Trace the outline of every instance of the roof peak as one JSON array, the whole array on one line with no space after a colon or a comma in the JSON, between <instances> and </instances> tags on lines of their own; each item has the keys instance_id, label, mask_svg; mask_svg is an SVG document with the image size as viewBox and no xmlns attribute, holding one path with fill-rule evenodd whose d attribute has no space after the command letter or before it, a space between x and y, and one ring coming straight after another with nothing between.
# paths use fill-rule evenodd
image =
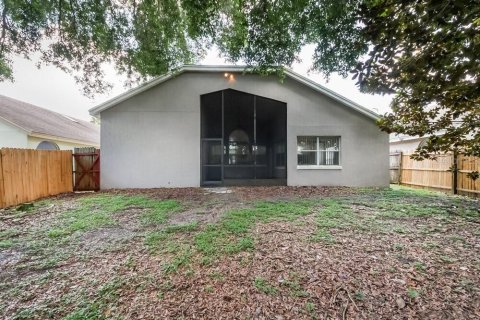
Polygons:
<instances>
[{"instance_id":1,"label":"roof peak","mask_svg":"<svg viewBox=\"0 0 480 320\"><path fill-rule=\"evenodd\" d=\"M186 64L172 70L164 75L156 77L137 86L90 109L89 112L93 117L107 109L136 95L185 72L246 72L257 73L254 67L243 65L202 65ZM379 119L379 115L373 111L329 89L310 79L283 66L277 66L284 70L286 76L349 107L370 118L375 120Z\"/></svg>"}]
</instances>

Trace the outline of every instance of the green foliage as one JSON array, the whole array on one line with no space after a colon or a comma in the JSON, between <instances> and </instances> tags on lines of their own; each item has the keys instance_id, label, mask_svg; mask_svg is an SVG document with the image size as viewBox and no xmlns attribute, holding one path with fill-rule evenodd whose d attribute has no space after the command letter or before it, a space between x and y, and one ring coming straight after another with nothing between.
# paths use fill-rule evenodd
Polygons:
<instances>
[{"instance_id":1,"label":"green foliage","mask_svg":"<svg viewBox=\"0 0 480 320\"><path fill-rule=\"evenodd\" d=\"M479 80L480 66L477 53L480 49L479 33L480 29L480 6L476 0L465 0L446 2L430 0L408 1L382 0L384 1L367 1L360 11L365 26L362 34L371 47L366 60L358 64L355 72L358 77L361 89L369 92L392 93L396 94L392 104L392 113L386 115L379 123L381 128L386 131L417 136L430 136L428 140L417 149L414 159L432 158L430 153L454 151L469 155L480 155L480 120L478 116L478 104L480 100Z\"/></svg>"},{"instance_id":2,"label":"green foliage","mask_svg":"<svg viewBox=\"0 0 480 320\"><path fill-rule=\"evenodd\" d=\"M85 320L110 319L113 317L106 317L105 312L109 305L115 303L118 299L119 295L118 291L128 283L124 278L114 277L100 287L97 291L93 300L88 300L82 301L76 309L63 318L63 320Z\"/></svg>"},{"instance_id":3,"label":"green foliage","mask_svg":"<svg viewBox=\"0 0 480 320\"><path fill-rule=\"evenodd\" d=\"M155 231L147 234L144 242L147 247L151 252L157 251L163 246L163 242L168 238L168 234L162 231L158 232L159 231Z\"/></svg>"},{"instance_id":4,"label":"green foliage","mask_svg":"<svg viewBox=\"0 0 480 320\"><path fill-rule=\"evenodd\" d=\"M78 231L84 232L90 230L115 224L113 216L116 213L127 209L133 207L145 209L141 216L141 220L148 224L152 224L163 223L169 214L180 209L180 204L174 200L157 200L139 196L129 196L101 194L79 199L79 207L75 209L62 214L58 225L48 231L47 235L51 238L60 238L68 236Z\"/></svg>"},{"instance_id":5,"label":"green foliage","mask_svg":"<svg viewBox=\"0 0 480 320\"><path fill-rule=\"evenodd\" d=\"M14 242L12 240L8 239L6 240L0 240L0 249L7 249L13 246L14 244Z\"/></svg>"},{"instance_id":6,"label":"green foliage","mask_svg":"<svg viewBox=\"0 0 480 320\"><path fill-rule=\"evenodd\" d=\"M360 291L356 291L358 292L355 292L354 296L355 300L360 301L361 301L365 300L366 296L364 292Z\"/></svg>"},{"instance_id":7,"label":"green foliage","mask_svg":"<svg viewBox=\"0 0 480 320\"><path fill-rule=\"evenodd\" d=\"M412 299L419 297L420 293L414 289L412 288L408 288L407 293L408 297Z\"/></svg>"},{"instance_id":8,"label":"green foliage","mask_svg":"<svg viewBox=\"0 0 480 320\"><path fill-rule=\"evenodd\" d=\"M315 304L309 301L308 300L305 304L305 308L308 313L310 314L314 314L315 312Z\"/></svg>"},{"instance_id":9,"label":"green foliage","mask_svg":"<svg viewBox=\"0 0 480 320\"><path fill-rule=\"evenodd\" d=\"M311 0L289 1L170 0L158 1L147 0L136 2L122 1L113 3L107 0L74 2L63 0L55 2L6 0L0 6L0 10L4 19L0 51L0 79L12 79L11 56L17 54L31 55L36 52L40 53L42 63L52 64L68 72L72 72L83 86L85 93L103 92L109 85L102 80L102 64L112 60L119 71L126 74L133 80L159 75L172 70L184 63L190 63L203 56L207 49L215 45L229 61L241 61L261 73L282 72L279 66L289 66L298 60L298 54L306 44L316 45L314 67L328 72L339 71L345 74L360 54L366 51L366 45L361 42L357 13L358 2L350 0L325 0L320 2ZM50 45L42 45L46 41Z\"/></svg>"},{"instance_id":10,"label":"green foliage","mask_svg":"<svg viewBox=\"0 0 480 320\"><path fill-rule=\"evenodd\" d=\"M11 228L4 230L0 231L0 250L3 249L7 249L13 247L16 241L11 238L17 237L20 233L19 231L13 228Z\"/></svg>"},{"instance_id":11,"label":"green foliage","mask_svg":"<svg viewBox=\"0 0 480 320\"><path fill-rule=\"evenodd\" d=\"M422 272L424 272L426 270L426 266L422 262L418 261L414 263L414 267L417 271Z\"/></svg>"},{"instance_id":12,"label":"green foliage","mask_svg":"<svg viewBox=\"0 0 480 320\"><path fill-rule=\"evenodd\" d=\"M169 233L185 233L192 232L198 229L198 223L199 222L195 221L187 224L180 224L170 225L166 226L164 232Z\"/></svg>"},{"instance_id":13,"label":"green foliage","mask_svg":"<svg viewBox=\"0 0 480 320\"><path fill-rule=\"evenodd\" d=\"M392 104L393 113L386 115L379 123L384 131L432 137L418 151L416 158L426 158L430 152L455 150L468 154L480 154L480 126L476 109L480 98L478 77L480 66L477 57L479 51L480 7L476 0L460 0L446 3L433 0L409 1L381 0L309 0L289 1L169 0L159 1L147 0L136 2L122 1L113 3L107 0L74 2L65 0L53 1L4 0L0 5L2 17L0 45L0 80L13 79L11 60L15 54L30 57L40 52L41 63L52 64L68 72L72 72L87 94L104 91L109 86L103 79L102 64L112 60L119 71L128 75L131 80L143 79L173 70L181 64L190 63L202 57L207 49L215 45L229 61L242 61L260 73L282 73L280 66L289 66L299 60L299 54L305 45L315 46L312 68L326 73L339 72L345 76L352 70L362 91L397 94Z\"/></svg>"},{"instance_id":14,"label":"green foliage","mask_svg":"<svg viewBox=\"0 0 480 320\"><path fill-rule=\"evenodd\" d=\"M176 272L177 272L179 268L188 264L189 264L192 253L190 247L180 247L171 261L162 265L162 270L167 273Z\"/></svg>"},{"instance_id":15,"label":"green foliage","mask_svg":"<svg viewBox=\"0 0 480 320\"><path fill-rule=\"evenodd\" d=\"M261 292L266 294L273 295L277 293L277 287L276 289L273 285L269 284L267 280L261 277L256 277L254 280L254 284L255 288Z\"/></svg>"},{"instance_id":16,"label":"green foliage","mask_svg":"<svg viewBox=\"0 0 480 320\"><path fill-rule=\"evenodd\" d=\"M316 215L316 223L318 228L316 232L312 237L312 241L320 241L329 244L335 243L335 240L330 231L330 229L337 228L342 228L350 225L354 222L351 211L350 207L340 201L336 199L329 199L321 201L322 206Z\"/></svg>"},{"instance_id":17,"label":"green foliage","mask_svg":"<svg viewBox=\"0 0 480 320\"><path fill-rule=\"evenodd\" d=\"M392 106L393 112L384 116L379 124L384 131L418 136L431 136L414 156L419 159L430 157L430 152L453 151L473 155L480 155L480 127L477 109L480 99L478 53L480 49L480 7L477 0L460 0L447 2L431 0L324 0L272 1L234 0L163 0L123 1L96 0L76 1L4 0L0 5L2 19L0 34L0 81L13 78L12 57L16 55L31 57L36 53L40 55L40 64L51 64L74 74L76 82L81 83L86 94L105 91L110 85L103 79L102 65L107 62L113 62L119 72L126 74L132 82L174 71L179 65L199 60L211 46L217 47L226 59L235 62L241 61L256 72L282 74L282 66L290 66L299 59L300 52L307 44L314 47L312 69L328 74L337 72L345 76L352 71L362 91L376 93L396 93Z\"/></svg>"},{"instance_id":18,"label":"green foliage","mask_svg":"<svg viewBox=\"0 0 480 320\"><path fill-rule=\"evenodd\" d=\"M148 224L160 224L165 222L167 218L169 213L178 211L181 207L177 200L167 200L157 201L145 198L140 199L140 205L146 208L150 209L143 213L141 217L144 222Z\"/></svg>"},{"instance_id":19,"label":"green foliage","mask_svg":"<svg viewBox=\"0 0 480 320\"><path fill-rule=\"evenodd\" d=\"M309 296L308 292L304 290L304 289L299 282L300 281L300 277L296 274L295 273L291 273L288 279L286 279L280 284L283 286L288 288L290 292L290 295L294 297L307 297Z\"/></svg>"},{"instance_id":20,"label":"green foliage","mask_svg":"<svg viewBox=\"0 0 480 320\"><path fill-rule=\"evenodd\" d=\"M253 239L247 236L247 234L256 222L265 222L273 220L284 220L291 221L300 216L308 214L313 206L313 202L305 201L276 201L278 202L258 201L253 208L236 209L227 212L219 223L207 225L204 229L195 235L195 246L205 257L205 262L209 262L217 255L226 253L230 254L253 249L254 247Z\"/></svg>"}]
</instances>

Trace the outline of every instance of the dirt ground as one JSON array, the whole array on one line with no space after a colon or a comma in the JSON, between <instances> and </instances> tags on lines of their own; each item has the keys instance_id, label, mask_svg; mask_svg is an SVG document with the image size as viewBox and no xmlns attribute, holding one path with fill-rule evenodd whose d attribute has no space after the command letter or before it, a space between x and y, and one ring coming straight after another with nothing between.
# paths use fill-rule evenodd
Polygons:
<instances>
[{"instance_id":1,"label":"dirt ground","mask_svg":"<svg viewBox=\"0 0 480 320\"><path fill-rule=\"evenodd\" d=\"M366 189L299 187L207 188L129 190L111 190L99 193L69 194L38 201L31 210L19 211L14 208L0 210L0 318L5 319L480 319L480 202L476 199L405 188Z\"/></svg>"}]
</instances>

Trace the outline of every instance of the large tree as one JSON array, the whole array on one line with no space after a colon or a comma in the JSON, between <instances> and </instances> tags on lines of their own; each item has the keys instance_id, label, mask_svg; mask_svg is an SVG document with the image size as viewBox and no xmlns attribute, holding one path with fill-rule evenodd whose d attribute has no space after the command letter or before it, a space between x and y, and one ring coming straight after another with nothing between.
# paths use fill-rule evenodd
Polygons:
<instances>
[{"instance_id":1,"label":"large tree","mask_svg":"<svg viewBox=\"0 0 480 320\"><path fill-rule=\"evenodd\" d=\"M384 116L379 124L384 131L431 137L416 154L418 158L428 157L431 152L455 151L480 156L480 115L479 106L480 0L437 1L433 0L217 0L0 0L1 23L0 44L0 79L13 79L12 59L16 54L30 57L36 53L40 54L40 63L53 64L74 75L87 94L104 91L108 85L103 80L102 66L107 62L111 62L132 80L140 80L165 73L182 64L196 61L212 46L216 46L224 57L234 62L240 61L261 72L281 72L280 66L289 66L298 59L301 48L308 44L315 45L312 69L328 74L336 72L346 76L352 71L361 91L375 93L394 93L393 112Z\"/></svg>"}]
</instances>

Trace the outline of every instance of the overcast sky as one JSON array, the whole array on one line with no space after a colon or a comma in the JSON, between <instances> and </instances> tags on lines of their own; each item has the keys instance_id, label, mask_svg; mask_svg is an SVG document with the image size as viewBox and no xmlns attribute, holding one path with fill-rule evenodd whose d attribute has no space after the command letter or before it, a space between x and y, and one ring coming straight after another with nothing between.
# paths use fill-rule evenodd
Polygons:
<instances>
[{"instance_id":1,"label":"overcast sky","mask_svg":"<svg viewBox=\"0 0 480 320\"><path fill-rule=\"evenodd\" d=\"M75 82L72 76L52 66L43 67L37 70L35 62L20 58L14 58L14 82L0 82L0 94L4 95L80 119L89 120L88 110L96 105L117 95L127 90L123 85L123 77L117 75L113 68L108 68L106 76L107 81L114 83L114 88L104 95L98 95L91 99L83 96L79 86ZM332 75L327 83L321 74L307 72L311 66L312 48L305 48L300 56L302 61L293 65L292 69L296 72L301 74L368 108L383 113L387 111L391 100L390 96L373 95L360 93L355 85L353 80L336 75ZM218 57L218 53L213 49L199 64L214 65L227 64L223 59Z\"/></svg>"}]
</instances>

